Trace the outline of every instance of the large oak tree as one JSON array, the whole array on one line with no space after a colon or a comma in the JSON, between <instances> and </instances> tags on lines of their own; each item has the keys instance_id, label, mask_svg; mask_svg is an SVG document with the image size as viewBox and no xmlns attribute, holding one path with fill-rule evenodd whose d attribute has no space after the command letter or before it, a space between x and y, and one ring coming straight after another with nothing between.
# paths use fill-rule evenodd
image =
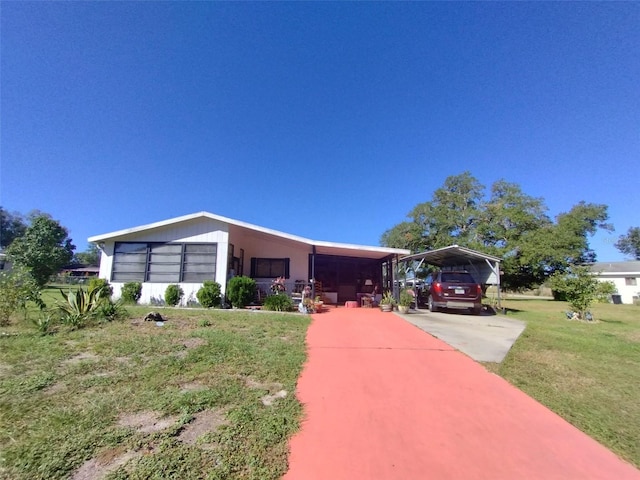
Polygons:
<instances>
[{"instance_id":1,"label":"large oak tree","mask_svg":"<svg viewBox=\"0 0 640 480\"><path fill-rule=\"evenodd\" d=\"M568 266L595 260L595 253L589 248L588 237L601 228L611 230L608 220L607 206L580 202L568 212L558 215L554 223L547 215L547 208L542 198L533 197L524 193L518 185L501 179L491 186L489 199L484 197L485 187L467 171L459 175L448 177L443 185L434 192L431 200L417 205L408 215L409 219L384 232L381 238L381 244L389 247L406 248L415 252L435 249L454 244L470 248L502 258L502 282L505 287L515 289L525 288L542 283L555 271L564 271Z\"/></svg>"},{"instance_id":2,"label":"large oak tree","mask_svg":"<svg viewBox=\"0 0 640 480\"><path fill-rule=\"evenodd\" d=\"M636 260L640 260L640 227L631 227L625 235L621 235L615 245L618 250L624 254Z\"/></svg>"}]
</instances>

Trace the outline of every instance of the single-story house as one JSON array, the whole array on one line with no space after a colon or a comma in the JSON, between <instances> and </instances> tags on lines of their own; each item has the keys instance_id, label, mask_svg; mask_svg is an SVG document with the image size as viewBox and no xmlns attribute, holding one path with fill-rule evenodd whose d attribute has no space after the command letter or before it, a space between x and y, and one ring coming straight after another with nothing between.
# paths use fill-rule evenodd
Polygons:
<instances>
[{"instance_id":1,"label":"single-story house","mask_svg":"<svg viewBox=\"0 0 640 480\"><path fill-rule=\"evenodd\" d=\"M622 303L627 304L632 304L640 298L640 261L621 261L619 262L598 262L590 265L591 270L599 281L608 281L613 282Z\"/></svg>"},{"instance_id":2,"label":"single-story house","mask_svg":"<svg viewBox=\"0 0 640 480\"><path fill-rule=\"evenodd\" d=\"M409 254L410 250L348 244L312 240L205 212L200 212L150 224L90 237L89 242L96 244L102 252L99 276L112 284L115 298L119 296L122 285L127 282L141 282L143 286L140 303L151 303L163 299L168 284L179 284L184 292L183 303L194 300L197 291L205 280L214 280L220 284L224 294L227 282L232 276L243 275L256 279L261 293L267 293L274 278L285 277L288 292L310 283L316 295L322 295L325 302L334 303L356 300L358 292L371 291L376 284L379 292L392 288L394 267L399 257Z\"/></svg>"},{"instance_id":3,"label":"single-story house","mask_svg":"<svg viewBox=\"0 0 640 480\"><path fill-rule=\"evenodd\" d=\"M99 274L99 266L93 265L75 264L71 264L73 265L68 265L62 268L59 275L67 275L71 277L97 277Z\"/></svg>"}]
</instances>

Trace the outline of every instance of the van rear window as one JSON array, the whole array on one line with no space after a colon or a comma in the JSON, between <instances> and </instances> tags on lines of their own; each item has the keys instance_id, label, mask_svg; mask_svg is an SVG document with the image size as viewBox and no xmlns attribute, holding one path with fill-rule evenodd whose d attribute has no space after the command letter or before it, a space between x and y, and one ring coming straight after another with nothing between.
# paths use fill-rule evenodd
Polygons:
<instances>
[{"instance_id":1,"label":"van rear window","mask_svg":"<svg viewBox=\"0 0 640 480\"><path fill-rule=\"evenodd\" d=\"M462 272L442 272L441 277L441 281L447 283L454 283L452 282L461 283L472 283L470 284L476 283L472 276L468 273Z\"/></svg>"}]
</instances>

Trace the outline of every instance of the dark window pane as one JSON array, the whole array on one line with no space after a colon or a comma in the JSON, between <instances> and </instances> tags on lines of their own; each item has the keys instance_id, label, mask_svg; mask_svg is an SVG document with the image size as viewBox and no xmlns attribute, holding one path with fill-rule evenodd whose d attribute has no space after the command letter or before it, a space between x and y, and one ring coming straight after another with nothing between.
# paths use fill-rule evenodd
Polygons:
<instances>
[{"instance_id":1,"label":"dark window pane","mask_svg":"<svg viewBox=\"0 0 640 480\"><path fill-rule=\"evenodd\" d=\"M152 253L165 253L169 254L173 253L182 254L182 244L163 244L161 245L151 245L150 249Z\"/></svg>"},{"instance_id":2,"label":"dark window pane","mask_svg":"<svg viewBox=\"0 0 640 480\"><path fill-rule=\"evenodd\" d=\"M152 253L150 256L150 263L175 263L180 264L182 256L178 254L179 255L174 255L156 254Z\"/></svg>"},{"instance_id":3,"label":"dark window pane","mask_svg":"<svg viewBox=\"0 0 640 480\"><path fill-rule=\"evenodd\" d=\"M215 264L216 260L216 256L209 254L210 255L202 254L190 254L185 254L185 263L200 263Z\"/></svg>"},{"instance_id":4,"label":"dark window pane","mask_svg":"<svg viewBox=\"0 0 640 480\"><path fill-rule=\"evenodd\" d=\"M215 266L211 265L203 264L185 264L184 267L184 272L214 272L215 270Z\"/></svg>"},{"instance_id":5,"label":"dark window pane","mask_svg":"<svg viewBox=\"0 0 640 480\"><path fill-rule=\"evenodd\" d=\"M144 264L146 261L146 254L126 254L116 253L114 261L116 263L124 262L128 263L137 262Z\"/></svg>"},{"instance_id":6,"label":"dark window pane","mask_svg":"<svg viewBox=\"0 0 640 480\"><path fill-rule=\"evenodd\" d=\"M142 253L146 253L147 243L116 243L115 249L115 253L137 253L141 252Z\"/></svg>"},{"instance_id":7,"label":"dark window pane","mask_svg":"<svg viewBox=\"0 0 640 480\"><path fill-rule=\"evenodd\" d=\"M185 253L203 253L216 254L217 250L217 244L185 244Z\"/></svg>"},{"instance_id":8,"label":"dark window pane","mask_svg":"<svg viewBox=\"0 0 640 480\"><path fill-rule=\"evenodd\" d=\"M126 282L135 281L144 282L144 272L140 273L115 272L114 272L113 276L112 281L117 282Z\"/></svg>"},{"instance_id":9,"label":"dark window pane","mask_svg":"<svg viewBox=\"0 0 640 480\"><path fill-rule=\"evenodd\" d=\"M145 265L138 263L115 263L114 266L114 272L140 272L144 273L145 269Z\"/></svg>"},{"instance_id":10,"label":"dark window pane","mask_svg":"<svg viewBox=\"0 0 640 480\"><path fill-rule=\"evenodd\" d=\"M200 283L206 280L215 280L215 272L210 273L183 273L183 282Z\"/></svg>"},{"instance_id":11,"label":"dark window pane","mask_svg":"<svg viewBox=\"0 0 640 480\"><path fill-rule=\"evenodd\" d=\"M164 273L148 273L148 282L175 283L179 283L179 273L172 274Z\"/></svg>"},{"instance_id":12,"label":"dark window pane","mask_svg":"<svg viewBox=\"0 0 640 480\"><path fill-rule=\"evenodd\" d=\"M150 264L148 270L149 272L160 273L175 273L179 274L180 270L180 264Z\"/></svg>"}]
</instances>

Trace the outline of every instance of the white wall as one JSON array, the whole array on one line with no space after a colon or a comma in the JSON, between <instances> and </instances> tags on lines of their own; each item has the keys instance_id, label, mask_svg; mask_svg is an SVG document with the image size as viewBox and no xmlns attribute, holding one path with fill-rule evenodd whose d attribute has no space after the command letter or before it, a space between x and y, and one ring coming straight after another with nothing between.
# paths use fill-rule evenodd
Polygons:
<instances>
[{"instance_id":1,"label":"white wall","mask_svg":"<svg viewBox=\"0 0 640 480\"><path fill-rule=\"evenodd\" d=\"M185 243L217 243L216 281L220 284L224 295L226 284L228 245L228 224L211 219L195 219L190 221L159 228L152 231L134 233L126 236L118 237L117 242L162 242ZM121 290L124 283L120 282L111 282L111 277L115 240L103 243L99 277L109 280L113 287L113 298L120 298ZM138 303L149 304L152 298L164 299L165 290L169 284L165 283L150 283L144 282L142 290L142 295ZM190 297L194 299L197 291L202 285L201 283L179 283L184 292L182 304L186 303Z\"/></svg>"},{"instance_id":2,"label":"white wall","mask_svg":"<svg viewBox=\"0 0 640 480\"><path fill-rule=\"evenodd\" d=\"M273 240L269 239L258 238L250 235L246 235L241 238L233 238L229 241L234 244L236 255L240 248L244 248L245 252L244 267L244 275L250 276L251 257L262 258L290 258L290 276L289 280L302 280L309 281L308 274L308 256L312 251L312 246L274 238Z\"/></svg>"},{"instance_id":3,"label":"white wall","mask_svg":"<svg viewBox=\"0 0 640 480\"><path fill-rule=\"evenodd\" d=\"M614 283L618 293L621 297L622 303L627 304L632 304L634 299L632 298L640 296L640 278L633 273L623 274L606 274L603 273L597 276L598 281L608 281ZM636 286L626 285L626 278L636 278Z\"/></svg>"}]
</instances>

